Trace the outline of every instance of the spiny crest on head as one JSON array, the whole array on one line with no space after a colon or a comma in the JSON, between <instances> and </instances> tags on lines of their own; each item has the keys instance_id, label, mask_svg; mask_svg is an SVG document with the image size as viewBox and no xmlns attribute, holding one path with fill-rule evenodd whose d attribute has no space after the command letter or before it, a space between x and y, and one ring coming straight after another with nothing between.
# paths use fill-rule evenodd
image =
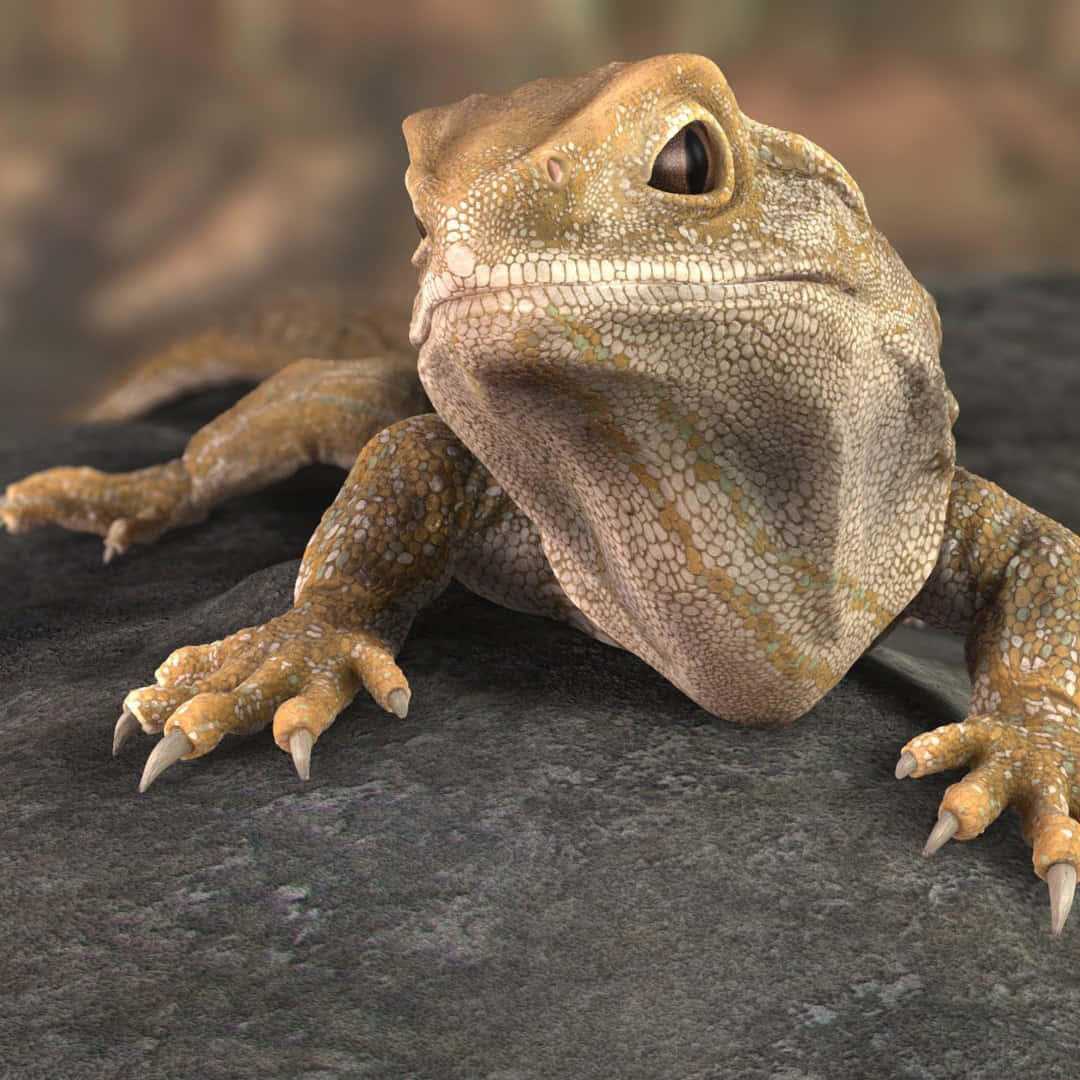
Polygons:
<instances>
[{"instance_id":1,"label":"spiny crest on head","mask_svg":"<svg viewBox=\"0 0 1080 1080\"><path fill-rule=\"evenodd\" d=\"M832 186L845 204L869 221L869 216L861 189L840 162L814 142L804 136L771 127L742 114L742 121L752 144L756 146L759 159L767 165L822 180Z\"/></svg>"}]
</instances>

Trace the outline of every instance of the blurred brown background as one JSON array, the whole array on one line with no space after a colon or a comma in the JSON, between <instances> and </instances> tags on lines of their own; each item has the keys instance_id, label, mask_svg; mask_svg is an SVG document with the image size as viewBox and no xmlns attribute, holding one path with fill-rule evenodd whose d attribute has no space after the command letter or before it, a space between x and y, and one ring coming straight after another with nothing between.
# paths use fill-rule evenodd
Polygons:
<instances>
[{"instance_id":1,"label":"blurred brown background","mask_svg":"<svg viewBox=\"0 0 1080 1080\"><path fill-rule=\"evenodd\" d=\"M401 178L406 163L399 125L405 113L479 91L500 91L531 78L674 50L704 52L723 67L745 112L765 122L806 133L839 157L863 186L874 219L921 277L1080 267L1080 0L909 0L902 4L864 0L665 0L556 0L510 4L487 0L402 0L381 4L336 0L0 0L0 438L17 438L87 397L140 351L290 285L338 285L364 305L409 297L415 278L408 262L416 232Z\"/></svg>"}]
</instances>

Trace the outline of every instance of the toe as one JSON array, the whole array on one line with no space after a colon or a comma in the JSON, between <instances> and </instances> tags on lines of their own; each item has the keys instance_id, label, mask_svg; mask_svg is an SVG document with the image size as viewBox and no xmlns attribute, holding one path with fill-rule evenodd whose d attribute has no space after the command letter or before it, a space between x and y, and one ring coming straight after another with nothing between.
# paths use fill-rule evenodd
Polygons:
<instances>
[{"instance_id":1,"label":"toe","mask_svg":"<svg viewBox=\"0 0 1080 1080\"><path fill-rule=\"evenodd\" d=\"M1067 862L1080 870L1080 822L1066 813L1056 810L1050 810L1039 813L1023 815L1023 831L1031 837L1033 849L1033 864L1036 874L1045 880L1050 866Z\"/></svg>"},{"instance_id":2,"label":"toe","mask_svg":"<svg viewBox=\"0 0 1080 1080\"><path fill-rule=\"evenodd\" d=\"M411 695L408 681L389 651L372 638L355 638L349 642L349 657L354 672L373 699L385 710L403 718L406 714Z\"/></svg>"},{"instance_id":3,"label":"toe","mask_svg":"<svg viewBox=\"0 0 1080 1080\"><path fill-rule=\"evenodd\" d=\"M124 699L123 706L124 712L129 712L135 717L146 733L151 734L161 732L170 716L183 704L198 693L198 688L189 685L163 686L154 685L133 690Z\"/></svg>"},{"instance_id":4,"label":"toe","mask_svg":"<svg viewBox=\"0 0 1080 1080\"><path fill-rule=\"evenodd\" d=\"M919 777L961 767L971 761L993 738L993 733L988 727L984 717L974 716L962 722L945 725L917 736L904 745L896 770L897 779L907 776Z\"/></svg>"},{"instance_id":5,"label":"toe","mask_svg":"<svg viewBox=\"0 0 1080 1080\"><path fill-rule=\"evenodd\" d=\"M221 656L223 641L219 640L203 645L182 647L173 651L155 671L155 680L162 685L175 684L216 670Z\"/></svg>"},{"instance_id":6,"label":"toe","mask_svg":"<svg viewBox=\"0 0 1080 1080\"><path fill-rule=\"evenodd\" d=\"M165 733L177 729L182 730L191 744L190 752L184 756L191 758L202 756L214 748L226 734L250 734L263 728L269 720L273 703L264 701L257 695L238 687L234 692L201 692L185 701L166 722Z\"/></svg>"},{"instance_id":7,"label":"toe","mask_svg":"<svg viewBox=\"0 0 1080 1080\"><path fill-rule=\"evenodd\" d=\"M1060 809L1047 808L1040 810L1024 811L1022 827L1033 843L1033 864L1036 874L1047 882L1051 911L1051 932L1056 934L1061 932L1071 908L1076 888L1077 873L1080 868L1080 822Z\"/></svg>"},{"instance_id":8,"label":"toe","mask_svg":"<svg viewBox=\"0 0 1080 1080\"><path fill-rule=\"evenodd\" d=\"M306 682L301 693L288 699L277 708L273 720L274 741L283 749L292 752L291 739L294 734L301 731L308 733L314 742L334 721L339 712L351 701L358 687L358 681L350 670L345 669L335 673L324 672L313 676Z\"/></svg>"},{"instance_id":9,"label":"toe","mask_svg":"<svg viewBox=\"0 0 1080 1080\"><path fill-rule=\"evenodd\" d=\"M70 529L104 535L114 516L103 503L102 496L107 480L106 474L87 467L58 467L33 474L7 487L4 514L5 526L12 532L22 532L50 523L60 524Z\"/></svg>"},{"instance_id":10,"label":"toe","mask_svg":"<svg viewBox=\"0 0 1080 1080\"><path fill-rule=\"evenodd\" d=\"M958 823L957 839L966 840L979 835L996 819L1011 801L1016 785L1016 780L1008 757L994 757L967 773L965 777L947 788L939 807L939 814L947 811L955 815Z\"/></svg>"}]
</instances>

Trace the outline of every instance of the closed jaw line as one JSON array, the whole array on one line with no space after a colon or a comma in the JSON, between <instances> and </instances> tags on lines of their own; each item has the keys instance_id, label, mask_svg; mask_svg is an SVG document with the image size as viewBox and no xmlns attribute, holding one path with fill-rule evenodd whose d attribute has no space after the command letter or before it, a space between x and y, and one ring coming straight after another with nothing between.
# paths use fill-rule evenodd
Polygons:
<instances>
[{"instance_id":1,"label":"closed jaw line","mask_svg":"<svg viewBox=\"0 0 1080 1080\"><path fill-rule=\"evenodd\" d=\"M715 265L684 261L645 261L571 260L560 262L529 262L497 266L493 272L480 265L467 276L446 272L426 280L417 298L410 328L410 342L418 348L428 339L435 310L446 303L462 304L471 301L482 306L476 313L490 317L498 312L527 314L550 305L563 307L630 306L638 312L651 308L674 311L673 305L709 303L731 299L733 293L757 291L763 284L806 283L832 286L851 292L851 287L820 271L768 273L752 271L750 267L729 261Z\"/></svg>"}]
</instances>

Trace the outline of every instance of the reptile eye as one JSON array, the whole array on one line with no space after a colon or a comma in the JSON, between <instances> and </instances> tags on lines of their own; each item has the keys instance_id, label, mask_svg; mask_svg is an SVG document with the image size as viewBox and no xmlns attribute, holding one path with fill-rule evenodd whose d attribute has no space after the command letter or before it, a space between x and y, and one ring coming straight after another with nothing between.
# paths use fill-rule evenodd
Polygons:
<instances>
[{"instance_id":1,"label":"reptile eye","mask_svg":"<svg viewBox=\"0 0 1080 1080\"><path fill-rule=\"evenodd\" d=\"M718 186L717 153L711 141L705 123L694 121L684 127L671 138L660 151L653 165L648 185L656 189L676 194L698 195L715 190Z\"/></svg>"},{"instance_id":2,"label":"reptile eye","mask_svg":"<svg viewBox=\"0 0 1080 1080\"><path fill-rule=\"evenodd\" d=\"M426 238L428 234L426 229L418 216L414 214L414 219L421 239Z\"/></svg>"}]
</instances>

